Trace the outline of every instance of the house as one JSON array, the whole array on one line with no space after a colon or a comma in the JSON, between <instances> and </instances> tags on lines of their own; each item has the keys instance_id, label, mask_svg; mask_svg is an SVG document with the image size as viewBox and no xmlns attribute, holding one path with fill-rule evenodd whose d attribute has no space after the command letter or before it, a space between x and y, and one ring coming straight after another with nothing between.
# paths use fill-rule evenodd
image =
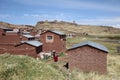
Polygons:
<instances>
[{"instance_id":1,"label":"house","mask_svg":"<svg viewBox=\"0 0 120 80\"><path fill-rule=\"evenodd\" d=\"M2 54L6 52L13 54L17 55L15 54L24 55L28 55L33 57L37 57L37 54L41 52L42 50L42 43L38 41L33 40L36 38L34 36L30 35L30 32L23 32L22 30L18 29L13 29L2 27L0 25L0 54Z\"/></svg>"},{"instance_id":2,"label":"house","mask_svg":"<svg viewBox=\"0 0 120 80\"><path fill-rule=\"evenodd\" d=\"M15 54L26 55L34 57L37 57L37 54L41 52L42 50L42 43L38 41L32 40L34 41L21 41L21 43L17 45L16 45L14 50L10 50L13 51L11 52Z\"/></svg>"},{"instance_id":3,"label":"house","mask_svg":"<svg viewBox=\"0 0 120 80\"><path fill-rule=\"evenodd\" d=\"M14 49L14 45L21 43L20 42L20 34L19 36L18 31L13 31L13 29L9 28L7 28L1 27L0 30L4 31L2 33L2 35L0 35L0 54L5 53L3 52L8 52L9 50Z\"/></svg>"},{"instance_id":4,"label":"house","mask_svg":"<svg viewBox=\"0 0 120 80\"><path fill-rule=\"evenodd\" d=\"M22 40L25 41L30 40L34 40L35 38L35 37L29 34L23 34L21 37Z\"/></svg>"},{"instance_id":5,"label":"house","mask_svg":"<svg viewBox=\"0 0 120 80\"><path fill-rule=\"evenodd\" d=\"M5 35L18 35L19 31L7 31L6 30Z\"/></svg>"},{"instance_id":6,"label":"house","mask_svg":"<svg viewBox=\"0 0 120 80\"><path fill-rule=\"evenodd\" d=\"M4 36L2 36L4 35L0 36L0 43L1 43L4 44L2 43L9 44L16 44L20 43L20 36L17 32L11 31L6 31Z\"/></svg>"},{"instance_id":7,"label":"house","mask_svg":"<svg viewBox=\"0 0 120 80\"><path fill-rule=\"evenodd\" d=\"M43 44L43 51L47 51L45 52L49 51L56 50L56 52L59 52L57 53L62 52L66 50L66 37L65 33L55 30L49 30L43 33L41 33L40 38L40 40Z\"/></svg>"},{"instance_id":8,"label":"house","mask_svg":"<svg viewBox=\"0 0 120 80\"><path fill-rule=\"evenodd\" d=\"M2 26L0 26L0 36L3 35L1 36L5 35L5 32L8 31L14 31L10 28L6 28Z\"/></svg>"},{"instance_id":9,"label":"house","mask_svg":"<svg viewBox=\"0 0 120 80\"><path fill-rule=\"evenodd\" d=\"M4 33L4 31L1 27L0 29L0 35L3 35Z\"/></svg>"},{"instance_id":10,"label":"house","mask_svg":"<svg viewBox=\"0 0 120 80\"><path fill-rule=\"evenodd\" d=\"M6 35L4 36L0 36L0 44L16 44L20 43L20 36L18 35Z\"/></svg>"},{"instance_id":11,"label":"house","mask_svg":"<svg viewBox=\"0 0 120 80\"><path fill-rule=\"evenodd\" d=\"M8 52L12 49L14 49L14 46L20 43L20 36L15 34L16 35L12 35L8 34L10 35L0 36L0 47L1 51L0 54L5 53L3 52Z\"/></svg>"},{"instance_id":12,"label":"house","mask_svg":"<svg viewBox=\"0 0 120 80\"><path fill-rule=\"evenodd\" d=\"M108 49L102 45L91 41L86 41L78 44L76 44L69 49L67 51L68 56L67 58L67 62L69 62L70 68L71 69L78 69L82 71L89 72L94 72L103 73L107 73L107 57Z\"/></svg>"}]
</instances>

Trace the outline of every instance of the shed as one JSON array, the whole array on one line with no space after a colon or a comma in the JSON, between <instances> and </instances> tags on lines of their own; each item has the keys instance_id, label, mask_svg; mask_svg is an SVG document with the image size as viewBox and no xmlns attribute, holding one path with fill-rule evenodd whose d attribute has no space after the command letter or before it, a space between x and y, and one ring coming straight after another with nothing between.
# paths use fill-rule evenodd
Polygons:
<instances>
[{"instance_id":1,"label":"shed","mask_svg":"<svg viewBox=\"0 0 120 80\"><path fill-rule=\"evenodd\" d=\"M0 28L0 35L3 35L5 33L3 29Z\"/></svg>"},{"instance_id":2,"label":"shed","mask_svg":"<svg viewBox=\"0 0 120 80\"><path fill-rule=\"evenodd\" d=\"M15 50L17 51L13 52L17 54L28 55L33 57L37 57L37 54L41 52L42 50L42 43L38 41L21 41L21 44L19 44L15 46L17 48Z\"/></svg>"},{"instance_id":3,"label":"shed","mask_svg":"<svg viewBox=\"0 0 120 80\"><path fill-rule=\"evenodd\" d=\"M87 41L77 44L73 45L70 49L67 50L68 56L68 60L67 60L70 64L70 69L78 69L82 71L89 72L96 72L103 73L107 73L107 57L108 49L102 45L91 41Z\"/></svg>"},{"instance_id":4,"label":"shed","mask_svg":"<svg viewBox=\"0 0 120 80\"><path fill-rule=\"evenodd\" d=\"M0 26L0 35L5 35L5 32L8 31L12 31L12 29L3 27L4 26Z\"/></svg>"},{"instance_id":5,"label":"shed","mask_svg":"<svg viewBox=\"0 0 120 80\"><path fill-rule=\"evenodd\" d=\"M22 40L34 40L36 38L33 36L28 34L24 34L23 36L22 34Z\"/></svg>"},{"instance_id":6,"label":"shed","mask_svg":"<svg viewBox=\"0 0 120 80\"><path fill-rule=\"evenodd\" d=\"M6 31L6 35L18 35L19 32L17 31Z\"/></svg>"},{"instance_id":7,"label":"shed","mask_svg":"<svg viewBox=\"0 0 120 80\"><path fill-rule=\"evenodd\" d=\"M16 34L14 35L10 35L0 36L0 45L1 43L4 44L16 44L20 43L20 36Z\"/></svg>"},{"instance_id":8,"label":"shed","mask_svg":"<svg viewBox=\"0 0 120 80\"><path fill-rule=\"evenodd\" d=\"M56 30L49 30L45 32L40 35L40 39L43 44L43 51L49 51L56 50L56 52L64 52L66 49L66 34L63 32Z\"/></svg>"}]
</instances>

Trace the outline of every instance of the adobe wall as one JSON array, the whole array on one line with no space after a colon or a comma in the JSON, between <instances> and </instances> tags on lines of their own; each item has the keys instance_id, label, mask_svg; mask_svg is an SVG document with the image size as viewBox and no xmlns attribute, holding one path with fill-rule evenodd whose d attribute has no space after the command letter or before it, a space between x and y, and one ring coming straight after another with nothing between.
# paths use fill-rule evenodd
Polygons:
<instances>
[{"instance_id":1,"label":"adobe wall","mask_svg":"<svg viewBox=\"0 0 120 80\"><path fill-rule=\"evenodd\" d=\"M56 34L49 32L45 32L47 33L43 33L40 37L40 40L43 44L43 51L49 51L56 50L56 52L62 52L66 50L66 41L65 41L61 39L60 40L60 36ZM46 42L46 36L52 36L50 35L54 36L54 41L52 43L48 42Z\"/></svg>"},{"instance_id":2,"label":"adobe wall","mask_svg":"<svg viewBox=\"0 0 120 80\"><path fill-rule=\"evenodd\" d=\"M38 51L37 52L36 47L31 46L27 44L23 44L21 45L20 45L16 47L12 46L13 45L9 46L5 46L5 45L1 47L0 48L0 54L6 53L10 53L16 55L26 55L31 56L36 58L38 53ZM37 48L41 49L39 51L42 51L41 48L42 50L41 46Z\"/></svg>"},{"instance_id":3,"label":"adobe wall","mask_svg":"<svg viewBox=\"0 0 120 80\"><path fill-rule=\"evenodd\" d=\"M0 34L1 36L4 32L4 30L0 28Z\"/></svg>"},{"instance_id":4,"label":"adobe wall","mask_svg":"<svg viewBox=\"0 0 120 80\"><path fill-rule=\"evenodd\" d=\"M7 35L5 36L0 36L0 45L2 43L7 44L11 44L12 43L16 44L20 43L21 39L20 41L20 36L18 35Z\"/></svg>"},{"instance_id":5,"label":"adobe wall","mask_svg":"<svg viewBox=\"0 0 120 80\"><path fill-rule=\"evenodd\" d=\"M88 46L84 46L84 47L77 48L72 50L67 51L68 55L68 59L67 57L68 60L67 60L70 64L70 69L74 69L75 68L80 70L83 71L87 72L92 71L102 73L107 73L107 53L92 47Z\"/></svg>"}]
</instances>

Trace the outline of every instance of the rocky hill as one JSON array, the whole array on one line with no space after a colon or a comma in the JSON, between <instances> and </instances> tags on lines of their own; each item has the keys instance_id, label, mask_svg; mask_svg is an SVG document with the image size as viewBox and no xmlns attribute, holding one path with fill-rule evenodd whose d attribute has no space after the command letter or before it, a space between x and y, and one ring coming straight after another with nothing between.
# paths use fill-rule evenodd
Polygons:
<instances>
[{"instance_id":1,"label":"rocky hill","mask_svg":"<svg viewBox=\"0 0 120 80\"><path fill-rule=\"evenodd\" d=\"M37 22L36 27L38 29L46 29L44 30L50 29L54 29L64 31L70 33L70 32L73 33L84 34L82 33L95 34L120 34L120 29L107 26L98 26L84 25L80 25L75 23L74 21L73 23L61 21L54 20L56 21L41 21Z\"/></svg>"},{"instance_id":2,"label":"rocky hill","mask_svg":"<svg viewBox=\"0 0 120 80\"><path fill-rule=\"evenodd\" d=\"M0 27L4 27L11 28L31 28L35 26L27 25L17 25L4 22L0 22Z\"/></svg>"},{"instance_id":3,"label":"rocky hill","mask_svg":"<svg viewBox=\"0 0 120 80\"><path fill-rule=\"evenodd\" d=\"M115 28L107 26L97 26L85 25L81 25L74 22L70 22L60 21L55 20L53 21L41 21L37 22L36 26L34 27L37 29L41 29L45 30L52 29L63 31L67 33L83 34L85 33L90 34L103 34L101 35L108 34L120 34L120 29L119 28ZM0 27L16 28L32 28L35 26L27 25L17 25L4 22L0 22Z\"/></svg>"}]
</instances>

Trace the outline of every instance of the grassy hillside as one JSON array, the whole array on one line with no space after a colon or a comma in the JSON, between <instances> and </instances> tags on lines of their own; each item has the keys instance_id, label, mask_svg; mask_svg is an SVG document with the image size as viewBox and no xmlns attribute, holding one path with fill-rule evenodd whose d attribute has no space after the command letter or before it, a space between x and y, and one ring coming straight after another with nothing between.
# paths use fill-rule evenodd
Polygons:
<instances>
[{"instance_id":1,"label":"grassy hillside","mask_svg":"<svg viewBox=\"0 0 120 80\"><path fill-rule=\"evenodd\" d=\"M43 61L42 63L42 61L38 61L35 59L30 57L24 56L20 56L20 55L18 56L6 54L2 54L4 55L0 55L0 80L65 80L65 75L67 74L62 72L56 67L59 67L55 65L57 64L49 64Z\"/></svg>"},{"instance_id":2,"label":"grassy hillside","mask_svg":"<svg viewBox=\"0 0 120 80\"><path fill-rule=\"evenodd\" d=\"M56 29L61 30L67 32L71 32L81 34L85 32L89 33L91 35L85 36L77 36L73 38L67 39L67 48L69 48L74 44L84 41L89 40L100 43L107 47L109 50L108 58L107 60L107 64L108 74L103 75L95 73L89 72L91 73L86 73L76 70L68 72L68 70L67 70L63 67L64 61L60 61L57 63L53 62L52 60L46 61L37 60L33 58L27 56L4 54L0 55L0 80L69 80L67 79L72 80L120 80L120 61L119 63L120 57L119 53L117 53L117 51L116 47L119 46L120 46L120 29L109 27L91 26L79 25L74 23L64 22L59 22L55 21L51 22L46 21L48 22L38 22L36 26L36 28L41 29Z\"/></svg>"},{"instance_id":3,"label":"grassy hillside","mask_svg":"<svg viewBox=\"0 0 120 80\"><path fill-rule=\"evenodd\" d=\"M74 23L67 22L61 21L41 21L37 23L36 26L37 29L55 29L63 31L70 33L71 32L72 33L76 33L80 34L84 33L93 34L91 35L96 34L120 34L120 29L115 28L106 26L95 26L85 25L81 25Z\"/></svg>"},{"instance_id":4,"label":"grassy hillside","mask_svg":"<svg viewBox=\"0 0 120 80\"><path fill-rule=\"evenodd\" d=\"M120 56L114 55L110 55L109 53L108 58L108 74L102 75L103 74L91 73L93 72L89 73L84 73L80 71L75 70L70 72L71 73L68 73L69 71L68 71L64 68L63 67L63 62L53 63L55 62L49 61L40 61L39 59L39 61L33 58L25 56L22 56L18 55L20 56L5 54L1 55L0 56L0 80L120 80L120 64L119 62Z\"/></svg>"}]
</instances>

